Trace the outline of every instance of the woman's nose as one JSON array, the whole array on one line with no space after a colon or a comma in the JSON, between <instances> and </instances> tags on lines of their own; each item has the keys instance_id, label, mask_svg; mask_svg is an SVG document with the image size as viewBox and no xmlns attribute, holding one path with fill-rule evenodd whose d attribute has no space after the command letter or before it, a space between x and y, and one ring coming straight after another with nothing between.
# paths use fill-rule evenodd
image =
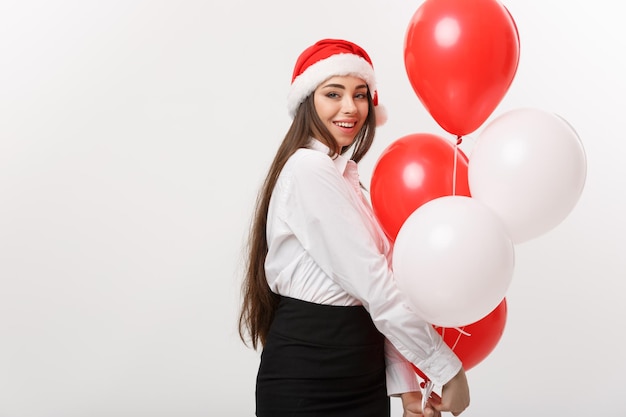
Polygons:
<instances>
[{"instance_id":1,"label":"woman's nose","mask_svg":"<svg viewBox=\"0 0 626 417\"><path fill-rule=\"evenodd\" d=\"M349 96L345 96L342 103L342 109L343 113L347 114L351 114L355 113L357 108L353 98Z\"/></svg>"}]
</instances>

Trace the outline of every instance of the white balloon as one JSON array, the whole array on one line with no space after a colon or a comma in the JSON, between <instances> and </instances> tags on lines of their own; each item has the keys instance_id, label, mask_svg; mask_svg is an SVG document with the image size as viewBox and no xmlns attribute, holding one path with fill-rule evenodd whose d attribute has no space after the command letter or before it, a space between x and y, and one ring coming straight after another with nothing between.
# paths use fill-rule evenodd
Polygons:
<instances>
[{"instance_id":1,"label":"white balloon","mask_svg":"<svg viewBox=\"0 0 626 417\"><path fill-rule=\"evenodd\" d=\"M585 183L587 167L585 152L579 137L570 124L559 115L532 108L524 108L510 111L498 117L488 124L478 136L468 163L468 179L471 196L494 210L504 223L514 243L520 243L539 236L557 226L571 211L578 201Z\"/></svg>"},{"instance_id":2,"label":"white balloon","mask_svg":"<svg viewBox=\"0 0 626 417\"><path fill-rule=\"evenodd\" d=\"M409 216L399 231L394 244L393 267L398 287L406 296L412 308L429 323L443 327L461 327L478 321L494 310L504 298L513 276L514 258L514 246L501 221L493 211L475 199L464 196L445 196L430 201L421 206Z\"/></svg>"}]
</instances>

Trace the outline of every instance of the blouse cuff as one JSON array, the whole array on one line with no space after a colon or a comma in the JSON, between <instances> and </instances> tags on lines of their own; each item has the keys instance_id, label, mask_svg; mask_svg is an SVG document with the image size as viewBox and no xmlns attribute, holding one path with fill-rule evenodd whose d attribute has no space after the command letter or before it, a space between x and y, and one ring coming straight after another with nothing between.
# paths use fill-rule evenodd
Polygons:
<instances>
[{"instance_id":1,"label":"blouse cuff","mask_svg":"<svg viewBox=\"0 0 626 417\"><path fill-rule=\"evenodd\" d=\"M431 356L427 359L415 365L437 386L441 387L453 378L462 368L462 364L460 360L451 349L445 349L448 347L443 345L443 348L438 350Z\"/></svg>"}]
</instances>

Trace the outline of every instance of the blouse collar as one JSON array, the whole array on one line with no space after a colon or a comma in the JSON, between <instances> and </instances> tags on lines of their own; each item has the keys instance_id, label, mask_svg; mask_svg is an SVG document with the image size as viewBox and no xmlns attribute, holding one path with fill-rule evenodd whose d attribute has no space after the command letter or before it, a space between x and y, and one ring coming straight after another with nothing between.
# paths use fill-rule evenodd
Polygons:
<instances>
[{"instance_id":1,"label":"blouse collar","mask_svg":"<svg viewBox=\"0 0 626 417\"><path fill-rule=\"evenodd\" d=\"M349 159L342 155L336 153L331 157L335 165L339 172L343 174L345 171L346 167L350 161ZM311 149L323 152L328 155L331 149L320 141L312 137L309 144L310 149Z\"/></svg>"}]
</instances>

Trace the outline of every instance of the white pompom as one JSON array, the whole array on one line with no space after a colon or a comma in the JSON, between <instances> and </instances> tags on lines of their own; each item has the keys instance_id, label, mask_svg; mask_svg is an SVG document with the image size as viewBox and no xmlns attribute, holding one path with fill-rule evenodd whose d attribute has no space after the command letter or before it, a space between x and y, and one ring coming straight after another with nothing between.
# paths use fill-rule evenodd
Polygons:
<instances>
[{"instance_id":1,"label":"white pompom","mask_svg":"<svg viewBox=\"0 0 626 417\"><path fill-rule=\"evenodd\" d=\"M387 120L387 112L385 107L380 104L376 106L375 107L376 126L381 126L385 124Z\"/></svg>"}]
</instances>

